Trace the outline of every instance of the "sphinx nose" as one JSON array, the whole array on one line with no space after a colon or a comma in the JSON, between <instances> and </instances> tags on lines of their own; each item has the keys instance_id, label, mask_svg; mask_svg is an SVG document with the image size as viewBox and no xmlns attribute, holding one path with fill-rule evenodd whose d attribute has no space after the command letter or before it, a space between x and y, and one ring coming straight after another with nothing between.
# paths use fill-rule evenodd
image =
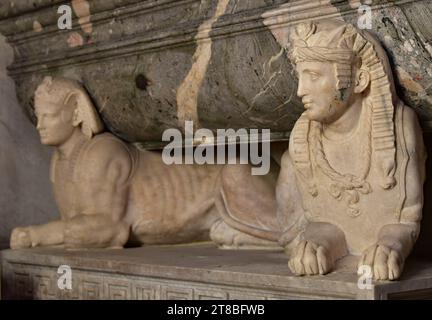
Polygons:
<instances>
[{"instance_id":1,"label":"sphinx nose","mask_svg":"<svg viewBox=\"0 0 432 320\"><path fill-rule=\"evenodd\" d=\"M36 128L37 130L41 130L42 128L42 124L40 120L37 120Z\"/></svg>"},{"instance_id":2,"label":"sphinx nose","mask_svg":"<svg viewBox=\"0 0 432 320\"><path fill-rule=\"evenodd\" d=\"M297 96L301 98L305 96L306 95L305 88L305 87L302 81L299 81L297 92Z\"/></svg>"}]
</instances>

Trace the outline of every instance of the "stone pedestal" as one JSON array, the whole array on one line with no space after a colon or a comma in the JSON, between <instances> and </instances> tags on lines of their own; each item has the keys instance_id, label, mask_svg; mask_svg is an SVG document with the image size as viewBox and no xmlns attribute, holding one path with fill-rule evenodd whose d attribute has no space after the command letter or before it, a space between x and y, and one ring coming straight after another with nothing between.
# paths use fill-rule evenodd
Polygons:
<instances>
[{"instance_id":1,"label":"stone pedestal","mask_svg":"<svg viewBox=\"0 0 432 320\"><path fill-rule=\"evenodd\" d=\"M368 299L415 299L432 298L432 261L408 260L405 272L401 280L396 282L374 282L371 289L358 289L358 277L352 271L357 259L348 257L340 261L336 271L326 276L306 277L294 277L287 267L287 258L282 252L242 251L230 251L220 250L209 244L178 246L161 246L127 249L123 250L67 251L56 249L38 249L13 251L7 250L2 252L2 295L4 299L198 299ZM72 290L60 290L57 283L60 276L57 272L60 265L70 266L72 271Z\"/></svg>"}]
</instances>

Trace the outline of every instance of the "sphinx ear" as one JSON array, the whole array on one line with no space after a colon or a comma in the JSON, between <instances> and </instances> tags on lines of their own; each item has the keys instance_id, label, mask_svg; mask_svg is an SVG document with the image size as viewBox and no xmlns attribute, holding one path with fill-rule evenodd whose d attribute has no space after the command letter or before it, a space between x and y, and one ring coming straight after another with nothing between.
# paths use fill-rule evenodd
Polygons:
<instances>
[{"instance_id":1,"label":"sphinx ear","mask_svg":"<svg viewBox=\"0 0 432 320\"><path fill-rule=\"evenodd\" d=\"M369 86L371 80L370 79L370 74L367 70L363 69L358 69L356 75L354 91L356 93L361 93L365 91Z\"/></svg>"},{"instance_id":2,"label":"sphinx ear","mask_svg":"<svg viewBox=\"0 0 432 320\"><path fill-rule=\"evenodd\" d=\"M72 113L72 117L71 122L72 120L72 125L75 127L79 126L82 122L82 117L80 113L78 102L78 93L74 91L67 95L65 99L64 104Z\"/></svg>"},{"instance_id":3,"label":"sphinx ear","mask_svg":"<svg viewBox=\"0 0 432 320\"><path fill-rule=\"evenodd\" d=\"M72 123L72 125L75 127L80 126L83 121L81 115L81 114L78 107L74 110L73 114Z\"/></svg>"}]
</instances>

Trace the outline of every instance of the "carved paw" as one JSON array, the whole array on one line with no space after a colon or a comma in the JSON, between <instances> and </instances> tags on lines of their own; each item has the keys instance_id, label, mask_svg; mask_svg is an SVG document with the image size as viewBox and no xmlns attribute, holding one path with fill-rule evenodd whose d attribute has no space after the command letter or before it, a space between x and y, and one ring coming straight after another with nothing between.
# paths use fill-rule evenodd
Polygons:
<instances>
[{"instance_id":1,"label":"carved paw","mask_svg":"<svg viewBox=\"0 0 432 320\"><path fill-rule=\"evenodd\" d=\"M404 260L399 252L386 246L376 244L364 251L359 263L359 267L365 265L370 267L372 272L374 280L395 280L399 278L403 269Z\"/></svg>"},{"instance_id":2,"label":"carved paw","mask_svg":"<svg viewBox=\"0 0 432 320\"><path fill-rule=\"evenodd\" d=\"M220 248L225 249L232 249L236 250L241 249L248 249L271 250L282 250L278 243L268 240L260 239L244 233L240 231L236 230L229 226L222 220L217 220L212 226L210 232L210 236L211 240L217 244Z\"/></svg>"},{"instance_id":3,"label":"carved paw","mask_svg":"<svg viewBox=\"0 0 432 320\"><path fill-rule=\"evenodd\" d=\"M330 255L327 249L322 246L310 241L303 241L295 248L294 253L288 264L289 267L292 272L297 275L323 275L329 272L333 269L334 263L333 259L331 259Z\"/></svg>"},{"instance_id":4,"label":"carved paw","mask_svg":"<svg viewBox=\"0 0 432 320\"><path fill-rule=\"evenodd\" d=\"M69 249L112 248L123 248L129 237L129 226L122 222L113 223L111 220L104 217L90 216L81 216L68 221L65 227L64 236L65 248Z\"/></svg>"},{"instance_id":5,"label":"carved paw","mask_svg":"<svg viewBox=\"0 0 432 320\"><path fill-rule=\"evenodd\" d=\"M26 228L15 228L12 232L10 241L10 245L11 249L20 249L31 248L32 246L32 242L30 234L30 228L28 227Z\"/></svg>"}]
</instances>

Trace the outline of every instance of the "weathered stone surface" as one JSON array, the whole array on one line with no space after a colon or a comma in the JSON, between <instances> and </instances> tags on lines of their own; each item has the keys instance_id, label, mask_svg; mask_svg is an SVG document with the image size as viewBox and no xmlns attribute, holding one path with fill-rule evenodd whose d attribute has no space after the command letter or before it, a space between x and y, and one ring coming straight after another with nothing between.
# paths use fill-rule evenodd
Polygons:
<instances>
[{"instance_id":1,"label":"weathered stone surface","mask_svg":"<svg viewBox=\"0 0 432 320\"><path fill-rule=\"evenodd\" d=\"M326 276L305 277L295 277L287 270L285 254L258 251L238 252L219 250L207 244L203 245L167 247L149 247L112 251L80 251L66 252L59 249L44 249L9 251L2 251L2 265L3 299L142 299L146 300L161 299L347 299L419 299L432 297L432 261L408 261L405 274L400 281L373 283L371 290L360 290L357 285L359 277L350 271L354 262L352 257L346 258L340 262L336 271ZM72 269L72 291L63 291L58 289L57 282L60 275L57 271L60 265L69 265Z\"/></svg>"},{"instance_id":2,"label":"weathered stone surface","mask_svg":"<svg viewBox=\"0 0 432 320\"><path fill-rule=\"evenodd\" d=\"M359 1L309 1L265 0L243 1L224 0L140 1L133 0L115 1L89 1L90 23L84 23L75 16L72 30L57 30L58 2L18 0L13 7L7 3L0 6L0 30L15 48L15 62L10 68L10 73L19 85L18 92L22 104L34 120L32 94L44 75L50 74L76 78L86 84L104 120L111 131L129 142L145 142L147 146L160 142L162 130L172 127L183 127L183 120L191 119L208 128L226 127L272 128L273 139L285 139L302 109L301 102L295 95L296 81L282 48L285 44L286 36L291 26L307 19L342 18L350 22L357 22ZM378 35L391 55L403 98L416 109L426 128L432 115L429 84L432 78L429 25L432 4L428 1L381 1L372 1L373 19L372 32ZM75 10L83 20L82 10Z\"/></svg>"}]
</instances>

